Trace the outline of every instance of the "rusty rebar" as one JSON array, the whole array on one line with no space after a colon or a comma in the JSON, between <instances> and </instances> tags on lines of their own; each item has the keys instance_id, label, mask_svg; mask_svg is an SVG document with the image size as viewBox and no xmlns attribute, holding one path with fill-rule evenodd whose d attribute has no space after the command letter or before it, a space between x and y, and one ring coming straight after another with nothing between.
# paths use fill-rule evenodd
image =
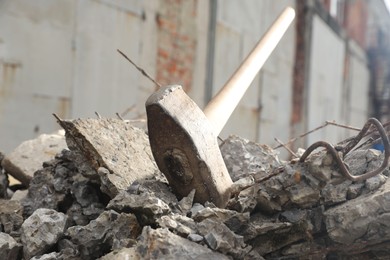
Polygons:
<instances>
[{"instance_id":1,"label":"rusty rebar","mask_svg":"<svg viewBox=\"0 0 390 260\"><path fill-rule=\"evenodd\" d=\"M368 130L373 124L377 129L379 133L383 143L384 147L384 160L379 168L370 172L357 176L351 174L341 158L339 153L333 145L324 141L319 141L311 145L304 153L300 158L300 162L304 162L307 157L316 149L320 147L324 147L331 155L335 161L341 172L347 179L354 181L358 181L365 180L376 175L381 173L388 165L390 154L390 144L385 130L382 124L378 120L374 118L370 118L366 123L362 129L346 146L342 148L340 152L343 156L343 157L355 147L365 135Z\"/></svg>"}]
</instances>

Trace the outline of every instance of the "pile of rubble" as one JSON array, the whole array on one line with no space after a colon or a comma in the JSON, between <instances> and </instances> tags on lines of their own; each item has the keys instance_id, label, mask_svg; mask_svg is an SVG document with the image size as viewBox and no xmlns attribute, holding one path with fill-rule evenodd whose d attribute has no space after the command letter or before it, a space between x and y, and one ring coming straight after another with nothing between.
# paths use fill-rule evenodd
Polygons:
<instances>
[{"instance_id":1,"label":"pile of rubble","mask_svg":"<svg viewBox=\"0 0 390 260\"><path fill-rule=\"evenodd\" d=\"M222 259L385 259L390 253L390 193L389 170L361 182L353 182L341 176L331 157L325 151L314 154L305 163L279 161L276 152L267 146L254 143L236 136L231 136L221 144L221 151L230 175L234 182L232 196L226 209L218 208L209 202L202 204L194 202L195 189L184 198L177 198L154 162L145 131L134 127L128 122L115 119L80 119L61 122L67 136L58 135L41 137L23 144L9 155L0 157L2 167L0 176L0 259ZM383 154L374 150L358 150L350 153L344 161L355 175L363 174L379 166L383 159ZM9 186L8 175L15 177L21 184ZM41 166L42 157L47 159Z\"/></svg>"}]
</instances>

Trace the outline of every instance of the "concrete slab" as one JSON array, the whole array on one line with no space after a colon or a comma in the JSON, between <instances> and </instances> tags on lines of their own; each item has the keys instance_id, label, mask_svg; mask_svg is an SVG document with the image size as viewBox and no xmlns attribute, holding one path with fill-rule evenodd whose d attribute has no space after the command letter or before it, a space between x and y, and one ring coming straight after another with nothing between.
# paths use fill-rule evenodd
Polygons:
<instances>
[{"instance_id":1,"label":"concrete slab","mask_svg":"<svg viewBox=\"0 0 390 260\"><path fill-rule=\"evenodd\" d=\"M2 162L2 166L6 172L25 185L28 186L34 174L34 172L42 168L42 163L50 160L59 152L67 147L64 135L64 131L58 131L57 133L51 134L43 134L35 139L26 141L19 145L14 151L7 155Z\"/></svg>"},{"instance_id":2,"label":"concrete slab","mask_svg":"<svg viewBox=\"0 0 390 260\"><path fill-rule=\"evenodd\" d=\"M66 130L66 141L70 149L83 155L88 163L97 171L98 176L88 176L92 178L100 178L101 186L102 191L113 197L117 195L119 191L126 190L134 181L144 179L156 177L164 178L158 169L151 152L148 137L144 130L132 126L129 121L110 118L101 118L99 119L89 119L61 120L60 125Z\"/></svg>"}]
</instances>

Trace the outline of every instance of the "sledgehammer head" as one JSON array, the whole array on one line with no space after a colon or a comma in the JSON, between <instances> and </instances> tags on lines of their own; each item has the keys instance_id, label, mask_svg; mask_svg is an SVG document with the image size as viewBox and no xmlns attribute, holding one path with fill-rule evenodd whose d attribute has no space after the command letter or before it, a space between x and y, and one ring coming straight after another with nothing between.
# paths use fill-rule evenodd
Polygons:
<instances>
[{"instance_id":1,"label":"sledgehammer head","mask_svg":"<svg viewBox=\"0 0 390 260\"><path fill-rule=\"evenodd\" d=\"M195 197L195 201L202 203L208 201L212 202L219 207L224 208L226 205L230 196L230 189L232 181L227 170L220 151L217 140L210 123L199 107L186 95L181 86L173 85L162 88L150 96L146 102L146 106L149 138L152 152L159 169L163 172L176 195L183 197L188 195L192 189L196 190Z\"/></svg>"}]
</instances>

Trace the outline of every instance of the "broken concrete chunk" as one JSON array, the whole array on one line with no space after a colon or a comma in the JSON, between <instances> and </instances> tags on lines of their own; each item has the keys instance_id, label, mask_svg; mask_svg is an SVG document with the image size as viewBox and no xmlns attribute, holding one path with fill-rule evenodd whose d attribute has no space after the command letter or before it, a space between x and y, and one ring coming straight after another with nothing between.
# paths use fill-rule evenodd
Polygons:
<instances>
[{"instance_id":1,"label":"broken concrete chunk","mask_svg":"<svg viewBox=\"0 0 390 260\"><path fill-rule=\"evenodd\" d=\"M385 183L387 179L388 178L381 174L374 176L370 178L365 181L365 187L368 191L372 191L376 190Z\"/></svg>"},{"instance_id":2,"label":"broken concrete chunk","mask_svg":"<svg viewBox=\"0 0 390 260\"><path fill-rule=\"evenodd\" d=\"M9 235L5 233L0 232L0 259L13 260L15 260L20 259L22 246L14 240L14 238Z\"/></svg>"},{"instance_id":3,"label":"broken concrete chunk","mask_svg":"<svg viewBox=\"0 0 390 260\"><path fill-rule=\"evenodd\" d=\"M100 258L98 259L103 260L126 260L124 259L133 260L141 260L141 255L137 252L135 247L130 247L132 248L122 248L119 250L115 250Z\"/></svg>"},{"instance_id":4,"label":"broken concrete chunk","mask_svg":"<svg viewBox=\"0 0 390 260\"><path fill-rule=\"evenodd\" d=\"M347 200L347 194L350 186L352 182L349 180L347 180L337 185L332 185L334 184L329 183L322 189L321 194L322 197L325 205L332 205L337 204L341 202L343 202Z\"/></svg>"},{"instance_id":5,"label":"broken concrete chunk","mask_svg":"<svg viewBox=\"0 0 390 260\"><path fill-rule=\"evenodd\" d=\"M352 200L329 209L325 213L325 222L327 231L331 239L336 242L349 245L353 243L358 244L359 242L366 243L365 241L376 241L376 243L390 239L390 229L388 228L390 219L390 183L388 180L382 187L373 193L362 195Z\"/></svg>"},{"instance_id":6,"label":"broken concrete chunk","mask_svg":"<svg viewBox=\"0 0 390 260\"><path fill-rule=\"evenodd\" d=\"M7 200L1 200L0 198L0 232L4 232L10 234L11 234L18 231L22 225L23 221L23 208L20 203L19 201Z\"/></svg>"},{"instance_id":7,"label":"broken concrete chunk","mask_svg":"<svg viewBox=\"0 0 390 260\"><path fill-rule=\"evenodd\" d=\"M244 177L255 174L261 174L265 176L274 169L275 169L283 165L277 156L277 152L273 150L268 146L259 144L234 135L227 138L220 147L223 158L233 182L234 182Z\"/></svg>"},{"instance_id":8,"label":"broken concrete chunk","mask_svg":"<svg viewBox=\"0 0 390 260\"><path fill-rule=\"evenodd\" d=\"M96 220L92 220L87 226L74 226L67 229L66 235L70 237L71 241L77 248L83 259L95 259L109 253L111 250L130 246L135 243L133 241L140 233L141 229L134 214L126 214L124 213L120 214L111 210L102 213Z\"/></svg>"},{"instance_id":9,"label":"broken concrete chunk","mask_svg":"<svg viewBox=\"0 0 390 260\"><path fill-rule=\"evenodd\" d=\"M42 208L37 210L27 219L26 219L22 226L21 238L23 245L24 256L27 260L33 257L33 256L40 255L44 253L60 239L63 235L65 231L66 227L67 216L64 214L51 209L46 209Z\"/></svg>"},{"instance_id":10,"label":"broken concrete chunk","mask_svg":"<svg viewBox=\"0 0 390 260\"><path fill-rule=\"evenodd\" d=\"M156 219L171 212L170 207L164 202L152 194L148 193L144 193L139 195L135 194L130 194L125 191L121 191L115 198L111 200L107 206L108 209L112 209L119 212L130 212L136 214L141 224L150 224L154 223Z\"/></svg>"},{"instance_id":11,"label":"broken concrete chunk","mask_svg":"<svg viewBox=\"0 0 390 260\"><path fill-rule=\"evenodd\" d=\"M128 190L129 193L136 194L140 194L147 193L152 194L163 201L167 204L173 203L177 203L178 202L177 198L172 192L169 186L166 182L164 182L157 180L141 180L133 183Z\"/></svg>"},{"instance_id":12,"label":"broken concrete chunk","mask_svg":"<svg viewBox=\"0 0 390 260\"><path fill-rule=\"evenodd\" d=\"M197 231L196 223L193 219L177 214L173 214L171 215L167 215L163 216L157 220L158 225L163 228L167 228L174 233L181 236L182 237L186 238L187 237L191 234L195 234Z\"/></svg>"},{"instance_id":13,"label":"broken concrete chunk","mask_svg":"<svg viewBox=\"0 0 390 260\"><path fill-rule=\"evenodd\" d=\"M149 226L145 226L143 229L142 234L136 247L137 252L142 259L206 259L214 260L216 259L230 259L228 256L215 252L204 246L199 245L186 239L172 233L166 228L153 229Z\"/></svg>"},{"instance_id":14,"label":"broken concrete chunk","mask_svg":"<svg viewBox=\"0 0 390 260\"><path fill-rule=\"evenodd\" d=\"M200 222L206 219L208 219L217 220L222 222L227 226L234 232L235 232L239 231L242 227L248 223L250 217L249 212L245 213L241 213L234 211L225 209L215 208L210 208L206 207L196 212L192 217L195 221Z\"/></svg>"},{"instance_id":15,"label":"broken concrete chunk","mask_svg":"<svg viewBox=\"0 0 390 260\"><path fill-rule=\"evenodd\" d=\"M196 190L194 188L188 195L188 196L182 198L176 205L179 210L183 215L187 215L190 211L193 205L194 198Z\"/></svg>"},{"instance_id":16,"label":"broken concrete chunk","mask_svg":"<svg viewBox=\"0 0 390 260\"><path fill-rule=\"evenodd\" d=\"M67 147L65 140L63 131L58 131L57 133L48 135L44 133L35 139L26 141L21 144L12 152L6 156L2 162L2 165L5 171L21 182L26 186L28 186L34 174L34 172L42 168L43 162L51 160L55 155Z\"/></svg>"},{"instance_id":17,"label":"broken concrete chunk","mask_svg":"<svg viewBox=\"0 0 390 260\"><path fill-rule=\"evenodd\" d=\"M12 196L11 199L12 200L20 201L26 197L28 193L28 190L16 190Z\"/></svg>"},{"instance_id":18,"label":"broken concrete chunk","mask_svg":"<svg viewBox=\"0 0 390 260\"><path fill-rule=\"evenodd\" d=\"M100 166L105 168L109 171L99 171L102 184L108 186L101 189L108 192L111 197L117 195L120 191L125 190L135 181L159 176L163 178L161 173L158 170L150 149L149 142L146 134L143 130L133 127L129 122L117 119L107 118L99 119L78 119L70 121L66 120L60 121L60 125L66 130L66 142L71 150L77 151L85 157L89 162L92 167L97 171Z\"/></svg>"},{"instance_id":19,"label":"broken concrete chunk","mask_svg":"<svg viewBox=\"0 0 390 260\"><path fill-rule=\"evenodd\" d=\"M197 242L198 243L203 241L204 239L204 237L197 234L189 234L187 238L189 240L193 242Z\"/></svg>"},{"instance_id":20,"label":"broken concrete chunk","mask_svg":"<svg viewBox=\"0 0 390 260\"><path fill-rule=\"evenodd\" d=\"M225 225L215 220L207 219L197 224L198 228L199 234L203 236L208 246L212 249L225 254L233 256L236 259L243 259L246 254L250 251L249 247L246 248L243 237L235 234Z\"/></svg>"}]
</instances>

